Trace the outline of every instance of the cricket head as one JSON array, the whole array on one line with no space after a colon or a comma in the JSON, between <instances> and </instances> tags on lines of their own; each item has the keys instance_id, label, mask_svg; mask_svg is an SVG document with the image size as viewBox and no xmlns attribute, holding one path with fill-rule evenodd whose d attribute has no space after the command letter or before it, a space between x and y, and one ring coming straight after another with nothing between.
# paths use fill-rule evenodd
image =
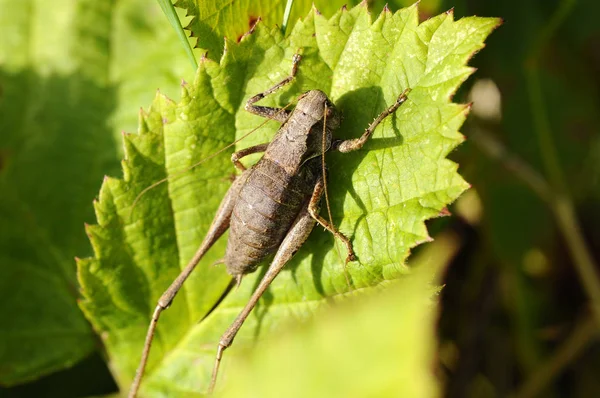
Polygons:
<instances>
[{"instance_id":1,"label":"cricket head","mask_svg":"<svg viewBox=\"0 0 600 398\"><path fill-rule=\"evenodd\" d=\"M330 132L339 128L341 121L341 113L337 110L335 106L329 99L325 93L319 90L311 90L301 95L298 99L298 103L296 109L311 117L315 122L315 124L321 121L325 122L327 128Z\"/></svg>"},{"instance_id":2,"label":"cricket head","mask_svg":"<svg viewBox=\"0 0 600 398\"><path fill-rule=\"evenodd\" d=\"M340 127L341 121L341 113L337 110L335 106L328 98L325 93L319 90L311 90L300 96L296 107L294 113L301 113L303 117L309 119L310 128L300 130L305 147L305 151L302 157L302 163L308 160L321 155L331 147L333 136L333 131Z\"/></svg>"}]
</instances>

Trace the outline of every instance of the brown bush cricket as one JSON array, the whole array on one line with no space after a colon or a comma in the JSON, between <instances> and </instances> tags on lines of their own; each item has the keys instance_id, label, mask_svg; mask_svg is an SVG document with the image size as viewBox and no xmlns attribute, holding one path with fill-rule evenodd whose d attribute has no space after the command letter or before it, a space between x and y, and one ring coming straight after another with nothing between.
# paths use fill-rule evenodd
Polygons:
<instances>
[{"instance_id":1,"label":"brown bush cricket","mask_svg":"<svg viewBox=\"0 0 600 398\"><path fill-rule=\"evenodd\" d=\"M293 57L291 74L271 88L247 100L245 109L254 114L280 122L281 126L271 142L253 146L234 153L231 158L234 165L241 173L235 180L225 196L201 245L186 267L159 299L149 326L140 363L129 394L129 398L134 398L137 394L147 361L157 322L162 311L169 307L178 291L204 255L226 230L230 229L224 261L227 270L239 284L244 275L253 272L264 259L273 254L273 259L266 273L244 308L220 339L209 390L213 391L223 351L231 345L237 333L248 316L270 284L307 239L316 223L320 224L344 243L347 249L346 262L356 260L351 242L330 222L319 216L319 203L326 190L325 151L334 150L344 153L361 149L380 123L406 101L410 88L406 88L393 104L379 115L368 127L359 139L336 140L332 134L341 124L341 114L321 90L312 90L302 94L293 110L280 109L254 105L259 101L292 81L296 74L301 57L297 54ZM239 160L248 155L264 151L263 157L253 166L247 169Z\"/></svg>"}]
</instances>

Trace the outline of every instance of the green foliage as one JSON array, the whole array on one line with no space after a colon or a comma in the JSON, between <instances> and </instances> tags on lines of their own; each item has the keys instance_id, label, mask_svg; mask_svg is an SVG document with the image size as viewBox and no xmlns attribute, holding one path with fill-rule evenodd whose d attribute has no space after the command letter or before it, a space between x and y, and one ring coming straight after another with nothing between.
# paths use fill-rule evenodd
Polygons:
<instances>
[{"instance_id":1,"label":"green foliage","mask_svg":"<svg viewBox=\"0 0 600 398\"><path fill-rule=\"evenodd\" d=\"M122 156L121 131L135 132L139 121L134 110L151 102L156 89L175 99L182 78L191 83L194 70L156 1L30 0L25 2L0 0L0 301L0 396L9 398L98 396L116 391L108 367L126 390L154 299L195 248L223 191L233 170L225 156L175 181L145 196L134 214L140 225L128 226L119 242L114 216L109 226L89 228L104 258L112 267L85 259L95 301L88 301L108 341L120 341L130 362L117 355L114 343L107 352L78 309L74 256L87 257L92 251L81 224L94 220L90 205L103 175L120 176L118 161ZM444 279L438 324L437 372L446 397L514 396L575 397L600 396L595 322L588 311L595 290L582 287L597 284L592 258L598 258L600 211L600 113L599 1L586 0L492 2L457 0L420 0L419 21L453 8L456 16L499 15L507 22L472 63L479 72L456 92L455 103L475 102L467 122L461 129L468 141L450 154L473 187L449 209L460 217L435 219L426 225L435 242L416 248L408 263L427 252L449 250L442 264L459 249ZM432 325L416 325L423 334L411 344L414 322L405 322L425 288L411 276L382 275L391 279L357 292L376 291L391 283L411 283L399 291L357 298L358 309L329 310L297 332L292 331L329 293L348 290L331 236L317 228L302 252L260 304L226 360L219 386L228 390L250 386L265 396L266 376L274 389L285 382L312 396L336 384L358 391L374 379L382 387L393 384L385 375L408 362L411 353L426 361ZM226 127L210 124L212 141L184 142L182 154L197 159L240 136L230 125L249 131L261 121L238 112L240 102L289 73L289 54L296 49L268 30L254 34L282 45L269 50L280 55L247 54L249 43L234 44L260 14L265 28L280 25L285 1L178 1L177 11L198 59L207 49L210 60L222 61L224 35L232 52L221 66L204 61L205 88L188 84L186 96L211 90L209 97L234 106L215 115ZM396 150L410 147L403 125L413 117L437 116L436 107L413 96L404 110L384 125L365 150L348 156L327 155L341 181L333 180L334 219L356 240L360 252L363 269L379 271L388 244L386 231L364 238L366 230L395 216L373 221L373 210L383 201L378 187L390 187L388 176L372 170L395 168L396 176L411 177ZM194 391L204 388L218 335L228 326L224 307L235 314L253 286L254 278L206 320L195 318L205 304L204 297L217 292L227 280L221 269L200 275L166 314L147 390L151 395L199 395L191 391L172 391L172 380L193 378ZM140 182L130 189L135 191L186 163L175 157L174 139L160 135L163 115L191 107L211 120L210 100L188 97L176 105L160 96L141 125L146 138L137 140L135 149L158 156L129 156L145 166L125 177ZM266 104L288 105L299 91L321 85L342 105L346 117L357 108L354 99L370 90L343 92L333 86L331 59L318 57L320 21L296 82ZM373 91L339 133L356 136L403 84L385 88L389 77L370 84ZM374 348L389 330L405 337L407 346L399 357L390 349L374 362L356 351ZM133 194L118 190L130 186L110 179L102 193L102 207L112 194L123 220ZM361 317L372 311L371 323L390 308L377 297L388 298L397 312L370 330L355 322L346 327L344 312ZM287 363L270 350L286 350L299 357L302 352L302 370L288 378ZM311 11L312 1L296 0L286 34ZM315 1L315 7L329 20L346 1ZM267 139L277 126L272 122L257 137L240 142L238 148ZM363 275L354 267L351 281L368 285L383 274ZM176 198L179 220L161 210L171 197ZM407 384L429 375L433 367L411 371ZM592 272L580 277L575 270L586 254ZM215 291L194 290L205 276L211 278ZM181 195L188 195L192 217L182 217ZM386 0L367 1L374 16L380 13ZM320 324L343 329L329 341ZM361 24L340 24L350 36L363 37L367 32L347 29ZM412 4L413 0L388 1L391 11ZM200 267L205 268L223 252L219 245ZM131 317L136 335L127 340L126 318ZM493 118L477 111L487 103L497 112ZM162 272L160 281L145 276L151 268ZM409 294L398 305L392 300L406 288ZM408 247L401 233L393 251ZM301 302L302 288L316 301ZM313 336L328 342L327 347L316 346ZM177 342L171 356L160 356ZM360 375L346 365L360 364ZM153 232L132 241L141 230ZM188 128L193 141L197 127ZM237 67L234 59L246 51ZM417 165L428 152L413 159ZM319 386L321 373L329 377ZM94 348L97 353L81 361Z\"/></svg>"},{"instance_id":2,"label":"green foliage","mask_svg":"<svg viewBox=\"0 0 600 398\"><path fill-rule=\"evenodd\" d=\"M118 6L96 1L15 2L2 0L0 6L0 298L0 385L13 385L71 366L90 354L97 344L97 337L77 306L78 288L73 257L92 252L82 225L93 220L92 202L104 174L118 173L119 128L134 128L136 120L131 120L131 110L151 99L155 85L166 86L177 83L184 70L170 63L181 58L175 53L169 55L172 33L160 13L139 15L148 8L143 0L120 1ZM164 44L152 51L138 47L145 42ZM138 38L137 46L123 38Z\"/></svg>"},{"instance_id":3,"label":"green foliage","mask_svg":"<svg viewBox=\"0 0 600 398\"><path fill-rule=\"evenodd\" d=\"M309 397L358 396L433 398L440 396L439 386L434 372L436 346L435 327L437 313L430 283L440 274L442 262L419 266L414 273L396 281L366 297L362 295L350 300L337 308L331 308L324 311L307 324L286 331L284 327L278 334L262 341L252 350L245 350L225 378L227 382L221 397Z\"/></svg>"},{"instance_id":4,"label":"green foliage","mask_svg":"<svg viewBox=\"0 0 600 398\"><path fill-rule=\"evenodd\" d=\"M99 225L87 227L96 257L79 261L79 278L85 298L81 305L106 345L115 377L122 388L127 389L137 365L148 321L157 299L195 252L226 189L232 169L226 152L190 171L185 169L260 125L261 119L242 110L245 99L273 85L289 73L292 55L298 48L304 53L297 78L287 89L262 103L285 106L301 92L316 88L325 91L346 116L338 137L358 137L374 117L395 100L405 87L413 88L408 101L380 127L364 150L352 155L328 154L328 165L332 178L329 186L334 221L341 231L352 238L359 260L345 267L352 286L346 282L344 263L331 235L317 231L274 283L242 329L224 364L224 372L245 343L267 336L285 319L305 319L330 298L340 298L406 275L405 259L413 246L430 239L423 221L436 215L468 187L446 155L464 139L458 132L469 107L450 103L450 97L473 70L464 65L498 23L494 18L466 18L455 22L451 12L419 24L416 5L393 14L385 10L373 23L364 4L349 11L341 10L329 20L313 11L296 25L287 38L277 29L261 24L238 44L228 41L220 64L203 58L194 84L182 86L182 99L178 104L158 94L149 111L140 115L139 135L125 135L124 180L106 178L95 206ZM262 272L251 275L204 320L230 281L224 270L210 265L223 256L224 239L209 252L161 319L142 390L146 396L202 391L207 385L218 338L246 302ZM271 122L240 144L240 148L268 140L279 126ZM163 177L178 175L145 195L132 212L132 202L143 189Z\"/></svg>"},{"instance_id":5,"label":"green foliage","mask_svg":"<svg viewBox=\"0 0 600 398\"><path fill-rule=\"evenodd\" d=\"M207 51L207 56L214 60L219 60L223 53L223 36L232 41L237 41L253 27L259 17L269 26L281 25L287 0L261 1L244 0L238 1L217 0L209 2L197 0L177 0L174 5L185 10L187 15L193 17L186 28L190 30L192 36L197 38L196 46ZM295 21L306 15L313 5L313 1L305 0L295 0L289 20ZM331 15L345 4L355 5L360 2L356 0L351 0L350 2L334 1L324 3L320 5L325 7L324 11L326 15ZM294 26L292 21L289 25Z\"/></svg>"},{"instance_id":6,"label":"green foliage","mask_svg":"<svg viewBox=\"0 0 600 398\"><path fill-rule=\"evenodd\" d=\"M190 0L176 0L174 5L186 11L186 15L192 17L186 27L190 32L192 37L197 38L196 47L207 51L207 56L214 60L219 60L223 54L223 37L239 41L256 22L259 17L269 26L282 25L285 6L288 0L274 0L270 1L256 0L229 1L225 0L210 1ZM360 4L360 0L334 0L318 3L318 11L327 17L331 16L343 6L351 7ZM304 17L315 5L313 1L305 0L294 0L288 25L292 28L293 22ZM387 2L383 0L368 1L371 11L380 12L386 4L390 4L395 9L413 4L413 0L395 0ZM439 0L423 0L420 5L421 10L432 12L437 9Z\"/></svg>"}]
</instances>

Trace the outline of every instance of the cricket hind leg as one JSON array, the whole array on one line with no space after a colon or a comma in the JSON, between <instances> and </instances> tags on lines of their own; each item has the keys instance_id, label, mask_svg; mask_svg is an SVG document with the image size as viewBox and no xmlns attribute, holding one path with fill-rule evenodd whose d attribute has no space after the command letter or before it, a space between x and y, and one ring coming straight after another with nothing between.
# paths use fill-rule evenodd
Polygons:
<instances>
[{"instance_id":1,"label":"cricket hind leg","mask_svg":"<svg viewBox=\"0 0 600 398\"><path fill-rule=\"evenodd\" d=\"M288 118L291 113L291 111L280 108L275 108L253 105L257 102L291 82L295 77L301 57L299 54L294 54L292 61L292 69L290 75L269 89L252 97L247 100L245 107L246 110L256 115L275 120L283 124Z\"/></svg>"},{"instance_id":2,"label":"cricket hind leg","mask_svg":"<svg viewBox=\"0 0 600 398\"><path fill-rule=\"evenodd\" d=\"M225 196L202 243L193 257L183 270L159 299L156 307L153 313L148 329L140 362L133 382L128 397L132 398L136 397L147 362L154 336L157 323L162 312L169 307L175 296L179 291L186 280L204 255L214 244L219 238L229 227L230 220L232 211L240 189L247 178L247 174L241 174L234 182Z\"/></svg>"},{"instance_id":3,"label":"cricket hind leg","mask_svg":"<svg viewBox=\"0 0 600 398\"><path fill-rule=\"evenodd\" d=\"M377 126L387 117L396 111L407 99L407 97L411 90L410 88L406 88L393 104L385 110L370 124L360 138L344 140L334 142L331 148L340 152L345 153L361 149L373 133Z\"/></svg>"},{"instance_id":4,"label":"cricket hind leg","mask_svg":"<svg viewBox=\"0 0 600 398\"><path fill-rule=\"evenodd\" d=\"M315 224L315 219L310 215L307 205L300 213L279 247L266 273L262 279L246 305L236 319L222 336L219 342L209 389L209 394L213 391L217 378L219 368L223 353L232 343L236 335L244 322L270 284L307 239Z\"/></svg>"}]
</instances>

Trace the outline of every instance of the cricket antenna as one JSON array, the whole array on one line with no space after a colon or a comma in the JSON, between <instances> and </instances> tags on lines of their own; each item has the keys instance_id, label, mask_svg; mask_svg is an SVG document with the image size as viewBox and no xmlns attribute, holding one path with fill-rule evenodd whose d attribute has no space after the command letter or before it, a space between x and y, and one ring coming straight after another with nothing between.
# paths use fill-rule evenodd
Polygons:
<instances>
[{"instance_id":1,"label":"cricket antenna","mask_svg":"<svg viewBox=\"0 0 600 398\"><path fill-rule=\"evenodd\" d=\"M149 191L173 178L178 177L205 162L215 157L230 148L256 131L262 127L272 119L267 119L249 132L245 134L241 137L214 153L192 165L182 170L155 182L141 191L136 197L133 202L129 214L129 218L130 220L137 205L142 197ZM286 110L293 103L290 103L277 111L273 117Z\"/></svg>"},{"instance_id":2,"label":"cricket antenna","mask_svg":"<svg viewBox=\"0 0 600 398\"><path fill-rule=\"evenodd\" d=\"M332 214L330 204L328 193L327 180L326 168L325 155L327 150L326 143L327 110L328 110L326 102L324 105L324 112L322 140L322 152L321 161L323 180L323 184L326 207L330 224L333 229L337 231L333 222ZM347 271L346 266L347 262L344 262L343 270L347 285L351 290L351 286L350 278ZM334 245L341 261L342 257L339 248L334 241ZM334 238L335 240L335 233Z\"/></svg>"}]
</instances>

